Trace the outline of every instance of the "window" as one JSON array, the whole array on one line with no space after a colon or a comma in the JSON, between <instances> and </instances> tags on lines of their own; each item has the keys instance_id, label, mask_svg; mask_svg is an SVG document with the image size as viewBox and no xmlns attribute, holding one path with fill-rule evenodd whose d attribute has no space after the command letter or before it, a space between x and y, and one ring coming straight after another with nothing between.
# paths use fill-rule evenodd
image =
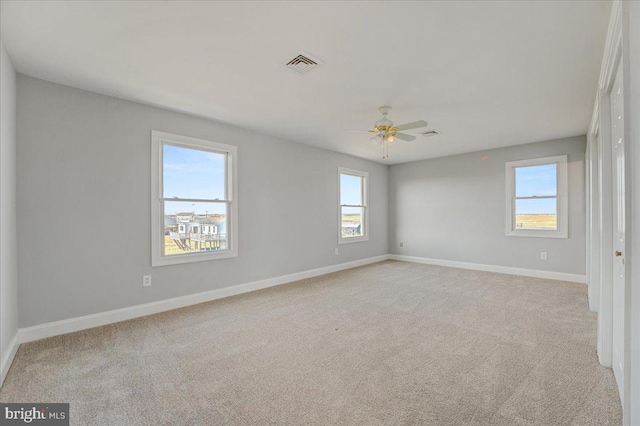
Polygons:
<instances>
[{"instance_id":1,"label":"window","mask_svg":"<svg viewBox=\"0 0 640 426\"><path fill-rule=\"evenodd\" d=\"M506 164L506 212L507 222L506 235L511 236L568 238L567 155L508 162Z\"/></svg>"},{"instance_id":2,"label":"window","mask_svg":"<svg viewBox=\"0 0 640 426\"><path fill-rule=\"evenodd\" d=\"M368 173L360 171L343 168L339 168L339 192L340 196L339 209L339 243L348 243L368 240L367 195Z\"/></svg>"},{"instance_id":3,"label":"window","mask_svg":"<svg viewBox=\"0 0 640 426\"><path fill-rule=\"evenodd\" d=\"M236 147L228 145L155 131L152 131L152 266L156 266L233 257L237 256L237 194L235 182L237 153Z\"/></svg>"}]
</instances>

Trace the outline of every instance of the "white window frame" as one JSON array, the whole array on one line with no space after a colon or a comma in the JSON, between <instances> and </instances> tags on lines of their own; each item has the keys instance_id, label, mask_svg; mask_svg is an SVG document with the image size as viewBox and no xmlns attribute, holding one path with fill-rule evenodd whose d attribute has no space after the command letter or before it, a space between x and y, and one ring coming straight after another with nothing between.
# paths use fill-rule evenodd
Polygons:
<instances>
[{"instance_id":1,"label":"white window frame","mask_svg":"<svg viewBox=\"0 0 640 426\"><path fill-rule=\"evenodd\" d=\"M369 232L368 225L369 221L368 202L368 193L369 183L368 172L342 167L338 167L338 217L338 244L356 243L370 240L369 239ZM363 182L362 189L362 205L341 205L341 181L340 176L344 174L361 177ZM363 208L362 228L363 232L363 236L351 237L342 237L342 207L359 207Z\"/></svg>"},{"instance_id":2,"label":"white window frame","mask_svg":"<svg viewBox=\"0 0 640 426\"><path fill-rule=\"evenodd\" d=\"M527 237L560 238L568 238L568 188L567 155L561 155L549 157L505 162L506 181L506 236ZM556 192L557 212L557 230L515 229L515 206L516 198L515 193L516 189L515 174L515 169L521 167L541 166L551 164L556 164L557 194ZM530 197L533 199L542 197Z\"/></svg>"},{"instance_id":3,"label":"white window frame","mask_svg":"<svg viewBox=\"0 0 640 426\"><path fill-rule=\"evenodd\" d=\"M151 201L152 267L229 258L238 256L238 220L237 197L237 147L230 145L152 130ZM226 154L227 159L225 180L226 186L226 200L219 201L227 204L227 250L195 252L168 256L163 256L164 232L164 202L170 199L163 198L163 152L162 147L164 143L176 146ZM202 200L180 199L184 201L210 201Z\"/></svg>"}]
</instances>

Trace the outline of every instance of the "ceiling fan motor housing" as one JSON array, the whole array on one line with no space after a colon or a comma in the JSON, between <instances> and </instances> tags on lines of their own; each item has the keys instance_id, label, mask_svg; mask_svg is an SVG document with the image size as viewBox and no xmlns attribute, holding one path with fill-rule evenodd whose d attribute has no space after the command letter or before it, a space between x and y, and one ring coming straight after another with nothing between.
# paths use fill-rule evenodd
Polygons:
<instances>
[{"instance_id":1,"label":"ceiling fan motor housing","mask_svg":"<svg viewBox=\"0 0 640 426\"><path fill-rule=\"evenodd\" d=\"M384 118L380 120L378 120L375 124L375 129L378 131L387 131L392 128L393 124L391 120Z\"/></svg>"},{"instance_id":2,"label":"ceiling fan motor housing","mask_svg":"<svg viewBox=\"0 0 640 426\"><path fill-rule=\"evenodd\" d=\"M375 129L379 132L381 131L385 132L389 132L393 125L393 122L386 117L391 108L390 106L382 106L377 109L383 114L383 118L375 122Z\"/></svg>"}]
</instances>

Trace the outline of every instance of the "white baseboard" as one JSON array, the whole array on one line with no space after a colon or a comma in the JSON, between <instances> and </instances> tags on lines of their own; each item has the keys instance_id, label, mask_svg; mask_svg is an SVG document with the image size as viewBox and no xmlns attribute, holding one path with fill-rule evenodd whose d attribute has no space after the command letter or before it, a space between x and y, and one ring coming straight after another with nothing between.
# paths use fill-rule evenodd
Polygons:
<instances>
[{"instance_id":1,"label":"white baseboard","mask_svg":"<svg viewBox=\"0 0 640 426\"><path fill-rule=\"evenodd\" d=\"M20 344L19 338L20 332L18 331L14 336L9 343L6 354L3 355L0 361L0 387L2 386L18 349Z\"/></svg>"},{"instance_id":2,"label":"white baseboard","mask_svg":"<svg viewBox=\"0 0 640 426\"><path fill-rule=\"evenodd\" d=\"M586 276L582 275L548 271L510 267L463 262L419 257L390 254L389 258L395 260L456 268L500 273L513 275L517 275L556 280L567 281L586 284Z\"/></svg>"},{"instance_id":3,"label":"white baseboard","mask_svg":"<svg viewBox=\"0 0 640 426\"><path fill-rule=\"evenodd\" d=\"M105 325L184 307L241 294L253 291L352 268L382 261L389 259L388 254L339 264L261 280L208 291L114 310L23 328L19 329L19 342L24 343Z\"/></svg>"}]
</instances>

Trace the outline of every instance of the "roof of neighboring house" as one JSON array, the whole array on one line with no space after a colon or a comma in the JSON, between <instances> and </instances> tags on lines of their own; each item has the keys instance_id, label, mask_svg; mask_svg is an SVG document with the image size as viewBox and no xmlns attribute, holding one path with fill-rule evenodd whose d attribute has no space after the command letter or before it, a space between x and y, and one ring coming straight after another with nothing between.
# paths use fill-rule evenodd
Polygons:
<instances>
[{"instance_id":1,"label":"roof of neighboring house","mask_svg":"<svg viewBox=\"0 0 640 426\"><path fill-rule=\"evenodd\" d=\"M219 222L211 218L198 218L197 221L198 223L205 224L212 224L217 225L218 223Z\"/></svg>"},{"instance_id":2,"label":"roof of neighboring house","mask_svg":"<svg viewBox=\"0 0 640 426\"><path fill-rule=\"evenodd\" d=\"M180 222L180 224L194 225L197 224L206 224L217 225L219 226L224 223L226 219L226 215L208 215L210 216L197 215L193 213L187 212L188 213L182 212L184 213L178 213L174 215L165 215L165 226L172 226L176 225ZM181 216L187 216L191 218L188 221L178 221L177 218Z\"/></svg>"},{"instance_id":3,"label":"roof of neighboring house","mask_svg":"<svg viewBox=\"0 0 640 426\"><path fill-rule=\"evenodd\" d=\"M225 221L225 217L221 216L223 217L215 217L197 218L196 221L202 224L211 224L218 225L223 222Z\"/></svg>"}]
</instances>

